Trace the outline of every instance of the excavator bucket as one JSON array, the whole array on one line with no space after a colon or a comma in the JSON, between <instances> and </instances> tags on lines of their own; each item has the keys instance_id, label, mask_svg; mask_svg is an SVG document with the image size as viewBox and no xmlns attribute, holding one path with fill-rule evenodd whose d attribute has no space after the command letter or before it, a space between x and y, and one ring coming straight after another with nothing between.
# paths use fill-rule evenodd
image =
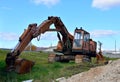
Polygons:
<instances>
[{"instance_id":1,"label":"excavator bucket","mask_svg":"<svg viewBox=\"0 0 120 82\"><path fill-rule=\"evenodd\" d=\"M15 72L19 73L20 74L24 74L30 72L32 68L35 63L32 61L26 59L18 58L17 60L16 58L15 65Z\"/></svg>"}]
</instances>

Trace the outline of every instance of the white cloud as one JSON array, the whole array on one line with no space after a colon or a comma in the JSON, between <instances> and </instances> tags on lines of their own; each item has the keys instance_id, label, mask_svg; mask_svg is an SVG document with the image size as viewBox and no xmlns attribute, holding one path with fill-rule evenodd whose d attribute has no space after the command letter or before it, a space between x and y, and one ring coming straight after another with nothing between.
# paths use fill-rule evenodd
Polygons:
<instances>
[{"instance_id":1,"label":"white cloud","mask_svg":"<svg viewBox=\"0 0 120 82\"><path fill-rule=\"evenodd\" d=\"M96 37L101 37L110 36L114 35L119 34L119 31L107 30L95 30L91 32L91 36Z\"/></svg>"},{"instance_id":2,"label":"white cloud","mask_svg":"<svg viewBox=\"0 0 120 82\"><path fill-rule=\"evenodd\" d=\"M112 7L120 5L120 0L93 0L92 4L92 8L93 7L103 10L106 10L112 8Z\"/></svg>"},{"instance_id":3,"label":"white cloud","mask_svg":"<svg viewBox=\"0 0 120 82\"><path fill-rule=\"evenodd\" d=\"M55 32L47 32L43 34L42 34L40 38L41 39L46 41L47 40L57 40L57 33Z\"/></svg>"},{"instance_id":4,"label":"white cloud","mask_svg":"<svg viewBox=\"0 0 120 82\"><path fill-rule=\"evenodd\" d=\"M45 5L49 7L57 4L57 2L58 4L60 0L32 0L30 1L36 4L36 5L40 5L41 4Z\"/></svg>"},{"instance_id":5,"label":"white cloud","mask_svg":"<svg viewBox=\"0 0 120 82\"><path fill-rule=\"evenodd\" d=\"M11 10L12 8L4 6L2 7L0 7L0 9L5 10Z\"/></svg>"},{"instance_id":6,"label":"white cloud","mask_svg":"<svg viewBox=\"0 0 120 82\"><path fill-rule=\"evenodd\" d=\"M18 35L14 33L10 33L0 32L0 39L7 40L7 41L18 40L19 36Z\"/></svg>"},{"instance_id":7,"label":"white cloud","mask_svg":"<svg viewBox=\"0 0 120 82\"><path fill-rule=\"evenodd\" d=\"M56 46L58 41L57 34L56 32L46 32L43 34L41 34L40 39L40 41L35 40L38 38L33 39L32 42L33 44L38 46L39 47L48 47L52 45L53 47L53 45Z\"/></svg>"}]
</instances>

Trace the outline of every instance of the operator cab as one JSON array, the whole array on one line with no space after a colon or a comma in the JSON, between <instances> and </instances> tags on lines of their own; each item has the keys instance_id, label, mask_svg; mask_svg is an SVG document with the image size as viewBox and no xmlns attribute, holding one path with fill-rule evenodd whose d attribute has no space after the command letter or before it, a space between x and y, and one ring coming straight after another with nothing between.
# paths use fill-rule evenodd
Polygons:
<instances>
[{"instance_id":1,"label":"operator cab","mask_svg":"<svg viewBox=\"0 0 120 82\"><path fill-rule=\"evenodd\" d=\"M84 52L88 52L89 50L89 46L90 34L86 31L82 29L82 26L80 29L76 28L74 34L74 38L73 43L72 52L79 52L83 53Z\"/></svg>"}]
</instances>

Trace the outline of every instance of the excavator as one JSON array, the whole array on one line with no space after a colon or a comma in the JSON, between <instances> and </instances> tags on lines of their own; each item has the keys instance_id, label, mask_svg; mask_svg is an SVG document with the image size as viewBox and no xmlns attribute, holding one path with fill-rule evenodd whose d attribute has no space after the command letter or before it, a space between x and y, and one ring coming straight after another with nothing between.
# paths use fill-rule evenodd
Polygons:
<instances>
[{"instance_id":1,"label":"excavator","mask_svg":"<svg viewBox=\"0 0 120 82\"><path fill-rule=\"evenodd\" d=\"M76 28L74 32L74 36L69 33L66 27L60 18L61 17L53 16L49 16L47 20L43 21L38 27L36 23L33 24L29 24L28 27L19 38L19 41L15 48L8 53L7 54L5 61L6 63L6 67L7 71L11 71L13 70L20 74L24 74L25 73L30 72L31 69L35 63L32 61L25 59L19 58L19 54L20 56L21 52L23 52L26 47L31 41L33 39L38 37L42 34L43 34L48 31L55 31L57 32L57 36L59 41L58 42L56 50L55 48L54 51L55 52L53 55L53 53L49 55L48 60L50 62L61 61L59 62L65 61L69 62L71 60L75 60L76 63L79 63L83 61L91 61L91 57L97 57L97 62L99 62L99 60L104 60L104 58L100 50L100 53L97 53L96 49L97 47L97 43L91 39L90 38L90 33L81 28ZM49 27L54 23L55 29Z\"/></svg>"}]
</instances>

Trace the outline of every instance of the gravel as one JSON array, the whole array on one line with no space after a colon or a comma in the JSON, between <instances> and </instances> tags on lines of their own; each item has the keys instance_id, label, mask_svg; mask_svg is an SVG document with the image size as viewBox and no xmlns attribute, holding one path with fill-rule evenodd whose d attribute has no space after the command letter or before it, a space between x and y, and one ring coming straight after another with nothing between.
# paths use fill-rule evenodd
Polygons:
<instances>
[{"instance_id":1,"label":"gravel","mask_svg":"<svg viewBox=\"0 0 120 82\"><path fill-rule=\"evenodd\" d=\"M77 74L67 78L63 78L62 76L62 80L57 81L60 82L120 82L120 59L118 60L108 62L110 63L104 66L101 66L93 68L92 68L88 71Z\"/></svg>"}]
</instances>

